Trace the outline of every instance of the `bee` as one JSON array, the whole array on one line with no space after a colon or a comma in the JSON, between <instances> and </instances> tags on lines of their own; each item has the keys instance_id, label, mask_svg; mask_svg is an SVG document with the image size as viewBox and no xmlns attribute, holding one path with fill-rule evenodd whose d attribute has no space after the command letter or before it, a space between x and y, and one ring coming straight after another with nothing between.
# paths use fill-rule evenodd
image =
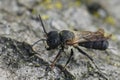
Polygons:
<instances>
[{"instance_id":1,"label":"bee","mask_svg":"<svg viewBox=\"0 0 120 80\"><path fill-rule=\"evenodd\" d=\"M84 47L90 49L102 50L106 50L108 48L109 44L108 40L111 36L112 35L106 36L103 34L105 33L103 29L99 29L99 30L95 32L87 31L83 31L79 32L77 31L63 30L59 32L57 31L53 31L47 32L45 28L42 20L40 15L39 14L39 19L41 23L42 27L46 37L45 39L41 39L36 42L31 46L33 46L39 42L39 41L43 41L46 42L47 45L46 50L50 50L59 49L58 53L50 66L51 66L52 69L56 63L56 62L60 57L61 53L64 52L65 47L68 46L73 46L70 51L70 55L64 67L64 70L66 66L67 66L71 59L74 53L74 51L73 48L74 48L78 50L79 52L85 56L94 64L96 68L98 68L91 56L90 56L85 52L81 49L80 50L79 46Z\"/></svg>"}]
</instances>

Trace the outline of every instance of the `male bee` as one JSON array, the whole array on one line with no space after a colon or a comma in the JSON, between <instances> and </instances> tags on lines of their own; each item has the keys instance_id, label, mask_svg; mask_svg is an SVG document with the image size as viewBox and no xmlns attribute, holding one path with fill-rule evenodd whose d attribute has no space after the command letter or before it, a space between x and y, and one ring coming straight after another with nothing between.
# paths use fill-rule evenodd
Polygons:
<instances>
[{"instance_id":1,"label":"male bee","mask_svg":"<svg viewBox=\"0 0 120 80\"><path fill-rule=\"evenodd\" d=\"M71 59L73 55L74 52L73 49L74 48L78 50L78 51L84 55L89 59L90 59L93 64L94 62L94 64L97 68L97 65L95 64L93 59L85 52L81 49L78 47L81 46L89 49L90 48L92 49L105 50L107 49L109 45L108 40L109 39L111 35L107 36L104 35L104 31L103 29L99 29L99 30L95 32L87 31L80 31L82 32L75 31L63 30L59 32L57 31L53 31L47 32L45 28L42 20L40 15L39 14L39 19L41 23L43 29L46 36L46 39L41 39L34 43L33 46L38 42L41 41L45 41L48 47L45 48L48 50L58 49L59 47L59 51L52 63L51 66L51 68L53 68L56 62L60 57L61 53L64 52L65 46L72 46L74 47L71 50L70 55L64 67L65 68Z\"/></svg>"}]
</instances>

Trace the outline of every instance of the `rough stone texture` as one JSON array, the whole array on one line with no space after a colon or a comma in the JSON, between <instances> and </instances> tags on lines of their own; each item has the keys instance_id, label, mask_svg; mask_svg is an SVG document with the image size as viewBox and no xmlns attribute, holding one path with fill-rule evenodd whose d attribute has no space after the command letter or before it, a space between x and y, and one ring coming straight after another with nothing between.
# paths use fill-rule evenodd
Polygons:
<instances>
[{"instance_id":1,"label":"rough stone texture","mask_svg":"<svg viewBox=\"0 0 120 80\"><path fill-rule=\"evenodd\" d=\"M108 80L120 80L120 49L119 51L120 45L120 31L119 33L120 27L120 22L119 24L120 18L120 14L119 16L120 11L119 6L120 8L120 1L118 0L99 0L99 2L103 5L110 15L114 18L115 22L115 26L107 23L100 19L93 16L87 11L85 2L82 0L27 0L0 0L0 73L0 80L105 80L104 76L108 78ZM80 31L87 30L91 31L95 31L99 28L103 28L107 33L112 33L113 35L112 39L108 41L110 42L110 44L109 49L106 51L90 50L83 48L82 49L88 53L94 60L100 69L101 72L98 71L90 61L76 50L74 50L74 57L64 71L62 73L61 71L67 60L69 56L69 50L65 50L67 54L62 53L61 57L62 56L56 64L54 69L52 71L46 70L51 63L58 52L58 50L49 51L45 50L44 46L46 45L41 42L40 42L33 47L32 46L33 43L38 40L45 37L40 23L38 17L39 13L41 15L46 29L48 30L46 31L56 30L60 31L61 30L67 29L72 30L74 29ZM98 0L93 0L97 2L98 2Z\"/></svg>"}]
</instances>

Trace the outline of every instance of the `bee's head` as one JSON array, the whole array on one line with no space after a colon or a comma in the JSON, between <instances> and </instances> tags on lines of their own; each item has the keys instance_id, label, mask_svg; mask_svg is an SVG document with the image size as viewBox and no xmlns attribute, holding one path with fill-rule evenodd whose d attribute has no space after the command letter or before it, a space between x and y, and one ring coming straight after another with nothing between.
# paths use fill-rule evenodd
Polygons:
<instances>
[{"instance_id":1,"label":"bee's head","mask_svg":"<svg viewBox=\"0 0 120 80\"><path fill-rule=\"evenodd\" d=\"M58 47L59 46L61 42L59 34L57 31L50 31L47 35L47 45L50 46L46 49L49 50L54 49Z\"/></svg>"},{"instance_id":2,"label":"bee's head","mask_svg":"<svg viewBox=\"0 0 120 80\"><path fill-rule=\"evenodd\" d=\"M48 33L45 28L41 17L39 14L39 19L41 23L43 29L46 36L46 41L48 46L47 50L49 50L57 48L60 44L61 43L59 33L56 31L51 31Z\"/></svg>"},{"instance_id":3,"label":"bee's head","mask_svg":"<svg viewBox=\"0 0 120 80\"><path fill-rule=\"evenodd\" d=\"M40 41L46 41L47 45L47 48L45 49L49 50L57 48L61 43L61 40L60 35L57 31L53 31L47 32L42 21L42 19L40 15L39 14L39 19L41 23L42 27L46 37L46 39L41 39L35 42L32 46L33 46Z\"/></svg>"}]
</instances>

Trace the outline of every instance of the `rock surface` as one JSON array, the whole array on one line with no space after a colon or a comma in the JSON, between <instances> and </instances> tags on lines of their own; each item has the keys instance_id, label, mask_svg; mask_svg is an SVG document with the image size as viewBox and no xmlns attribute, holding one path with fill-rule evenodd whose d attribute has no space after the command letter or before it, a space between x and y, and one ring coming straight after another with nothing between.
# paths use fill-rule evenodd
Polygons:
<instances>
[{"instance_id":1,"label":"rock surface","mask_svg":"<svg viewBox=\"0 0 120 80\"><path fill-rule=\"evenodd\" d=\"M120 8L120 1L118 0L99 0L101 1L95 0L90 0L91 2L94 1L100 3L107 11L110 16L107 20L104 20L100 18L95 17L95 16L90 14L87 9L87 2L86 2L82 0L50 0L0 0L0 72L1 72L0 76L0 80L105 80L106 78L109 80L119 80L120 78L120 49L119 51L120 45L120 31L119 33L120 27L120 14L119 16L120 11L119 6ZM95 62L98 66L100 70L99 72L90 61L76 50L74 50L74 56L69 64L63 72L61 72L69 56L69 50L65 50L67 54L62 53L60 58L57 62L54 69L49 71L49 66L57 54L59 50L48 51L45 49L45 45L41 42L40 42L33 47L32 46L33 43L42 38L45 38L44 33L42 29L41 24L39 21L38 17L39 13L41 15L46 29L48 30L46 31L56 30L58 31L66 29L72 30L85 31L83 30L91 31L95 31L99 28L104 28L105 32L110 33L114 36L109 40L110 44L108 51L89 50L81 47L84 51L88 53L93 58ZM48 70L45 69L48 68ZM113 19L110 18L112 17Z\"/></svg>"}]
</instances>

